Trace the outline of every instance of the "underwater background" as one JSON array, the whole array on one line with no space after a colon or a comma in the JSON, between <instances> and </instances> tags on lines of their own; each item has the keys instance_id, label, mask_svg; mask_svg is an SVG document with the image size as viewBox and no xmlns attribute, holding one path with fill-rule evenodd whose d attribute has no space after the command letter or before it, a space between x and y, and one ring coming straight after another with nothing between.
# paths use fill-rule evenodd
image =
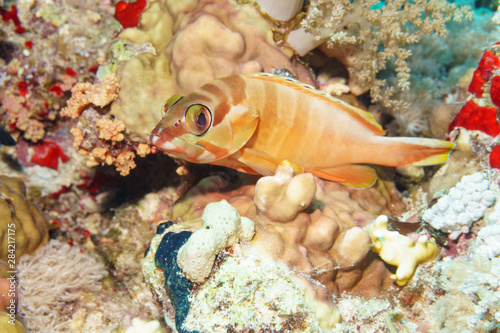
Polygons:
<instances>
[{"instance_id":1,"label":"underwater background","mask_svg":"<svg viewBox=\"0 0 500 333\"><path fill-rule=\"evenodd\" d=\"M0 332L496 332L500 329L500 160L498 111L500 107L500 14L498 1L392 0L286 0L152 0L146 1L0 0L0 303ZM163 153L150 140L151 132L164 116L164 107L171 96L185 96L209 82L230 75L262 72L292 78L365 111L392 137L435 138L456 144L446 163L433 166L374 167L379 180L369 188L354 188L301 172L293 163L281 163L270 175L251 175L218 165L190 163ZM313 153L333 143L300 138ZM277 125L276 136L283 142L293 139ZM300 126L314 128L320 124L307 123Z\"/></svg>"}]
</instances>

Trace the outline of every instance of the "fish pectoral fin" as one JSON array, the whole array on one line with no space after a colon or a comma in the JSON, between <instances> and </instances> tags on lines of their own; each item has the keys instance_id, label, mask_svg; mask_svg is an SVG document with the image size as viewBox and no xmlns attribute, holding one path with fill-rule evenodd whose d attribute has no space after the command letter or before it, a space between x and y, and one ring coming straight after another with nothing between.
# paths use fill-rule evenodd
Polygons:
<instances>
[{"instance_id":1,"label":"fish pectoral fin","mask_svg":"<svg viewBox=\"0 0 500 333\"><path fill-rule=\"evenodd\" d=\"M314 170L306 170L306 172L309 172L318 177L328 180L337 182L349 187L358 188L366 188L372 186L376 182L377 178L376 171L372 167L364 165L345 165L338 167Z\"/></svg>"},{"instance_id":2,"label":"fish pectoral fin","mask_svg":"<svg viewBox=\"0 0 500 333\"><path fill-rule=\"evenodd\" d=\"M248 166L233 158L233 155L232 155L225 158L215 161L214 161L209 164L222 166L234 169L238 171L250 174L258 174L257 172Z\"/></svg>"},{"instance_id":3,"label":"fish pectoral fin","mask_svg":"<svg viewBox=\"0 0 500 333\"><path fill-rule=\"evenodd\" d=\"M279 163L276 159L265 153L249 148L245 148L233 155L235 159L244 164L259 174L266 176L270 176L274 174Z\"/></svg>"},{"instance_id":4,"label":"fish pectoral fin","mask_svg":"<svg viewBox=\"0 0 500 333\"><path fill-rule=\"evenodd\" d=\"M226 116L228 121L230 125L231 133L231 141L229 151L230 155L234 153L241 149L248 141L254 133L257 127L259 120L259 113L257 109L252 107L246 106L233 106L229 112Z\"/></svg>"}]
</instances>

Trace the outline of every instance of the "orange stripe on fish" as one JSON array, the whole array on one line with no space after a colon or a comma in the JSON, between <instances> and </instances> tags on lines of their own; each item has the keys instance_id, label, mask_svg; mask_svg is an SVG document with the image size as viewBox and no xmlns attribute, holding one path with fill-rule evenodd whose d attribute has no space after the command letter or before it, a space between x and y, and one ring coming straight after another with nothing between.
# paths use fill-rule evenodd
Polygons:
<instances>
[{"instance_id":1,"label":"orange stripe on fish","mask_svg":"<svg viewBox=\"0 0 500 333\"><path fill-rule=\"evenodd\" d=\"M376 164L389 166L414 165L428 165L444 163L454 147L452 143L440 140L419 138L392 138L381 136L386 133L370 114L300 82L288 78L263 73L228 76L205 85L173 103L152 133L151 142L157 148L182 159L192 162L226 166L244 172L272 175L280 163L285 160L319 177L354 187L368 187L376 181L376 173L368 164Z\"/></svg>"}]
</instances>

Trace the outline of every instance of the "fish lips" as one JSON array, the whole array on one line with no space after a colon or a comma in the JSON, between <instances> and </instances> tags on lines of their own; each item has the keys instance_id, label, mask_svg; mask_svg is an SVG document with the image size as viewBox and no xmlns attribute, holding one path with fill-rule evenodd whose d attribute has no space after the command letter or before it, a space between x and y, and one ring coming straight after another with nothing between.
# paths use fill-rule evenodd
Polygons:
<instances>
[{"instance_id":1,"label":"fish lips","mask_svg":"<svg viewBox=\"0 0 500 333\"><path fill-rule=\"evenodd\" d=\"M159 135L153 133L153 134L150 135L150 141L152 145L163 151L174 154L178 153L182 153L182 150L177 146L170 141L165 139Z\"/></svg>"},{"instance_id":2,"label":"fish lips","mask_svg":"<svg viewBox=\"0 0 500 333\"><path fill-rule=\"evenodd\" d=\"M184 159L191 162L198 162L196 157L203 152L203 148L199 147L195 145L189 144L181 139L175 137L170 140L165 139L164 137L155 133L155 130L150 136L150 141L156 148L176 157Z\"/></svg>"}]
</instances>

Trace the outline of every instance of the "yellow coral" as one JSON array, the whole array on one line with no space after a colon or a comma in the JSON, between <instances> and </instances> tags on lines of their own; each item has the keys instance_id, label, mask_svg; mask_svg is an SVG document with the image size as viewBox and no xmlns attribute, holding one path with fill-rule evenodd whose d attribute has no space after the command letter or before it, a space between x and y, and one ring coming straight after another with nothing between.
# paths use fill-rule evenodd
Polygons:
<instances>
[{"instance_id":1,"label":"yellow coral","mask_svg":"<svg viewBox=\"0 0 500 333\"><path fill-rule=\"evenodd\" d=\"M62 116L74 118L78 118L83 111L90 103L100 107L103 107L107 105L117 98L119 89L118 81L116 77L109 74L104 80L95 84L87 83L78 83L71 89L72 96L67 103L67 107L63 108L61 112Z\"/></svg>"},{"instance_id":2,"label":"yellow coral","mask_svg":"<svg viewBox=\"0 0 500 333\"><path fill-rule=\"evenodd\" d=\"M406 285L414 274L418 264L437 258L439 250L433 239L428 240L427 236L420 236L416 243L412 238L402 235L398 231L388 231L388 219L386 215L382 215L377 218L369 231L373 242L373 251L379 254L382 260L390 265L397 266L396 274L392 274L391 278L396 280L396 283L401 286Z\"/></svg>"},{"instance_id":3,"label":"yellow coral","mask_svg":"<svg viewBox=\"0 0 500 333\"><path fill-rule=\"evenodd\" d=\"M110 140L114 142L119 142L124 140L125 138L124 134L122 133L125 129L125 124L121 121L115 121L108 119L102 119L97 120L96 125L99 131L99 139Z\"/></svg>"},{"instance_id":4,"label":"yellow coral","mask_svg":"<svg viewBox=\"0 0 500 333\"><path fill-rule=\"evenodd\" d=\"M0 176L0 222L0 259L8 263L12 270L11 263L15 264L17 258L26 253L32 253L39 247L48 243L48 227L43 217L34 205L25 199L26 190L25 186L20 178L12 178L5 176Z\"/></svg>"}]
</instances>

